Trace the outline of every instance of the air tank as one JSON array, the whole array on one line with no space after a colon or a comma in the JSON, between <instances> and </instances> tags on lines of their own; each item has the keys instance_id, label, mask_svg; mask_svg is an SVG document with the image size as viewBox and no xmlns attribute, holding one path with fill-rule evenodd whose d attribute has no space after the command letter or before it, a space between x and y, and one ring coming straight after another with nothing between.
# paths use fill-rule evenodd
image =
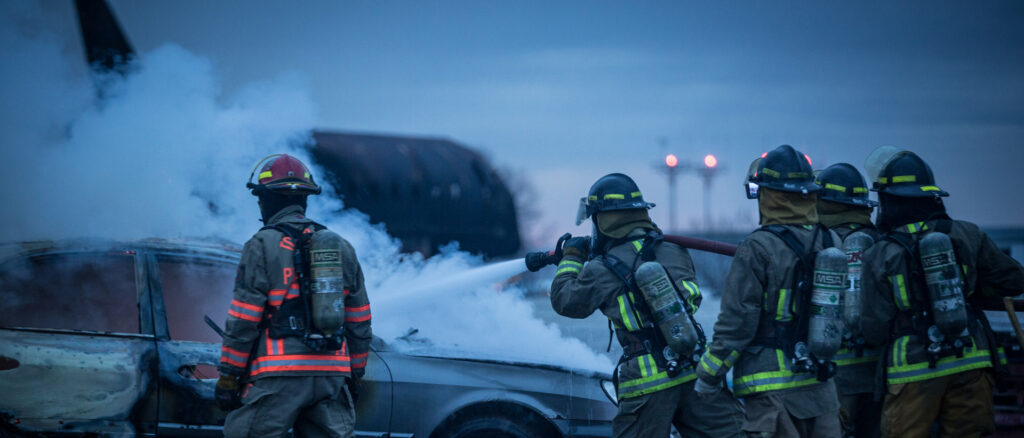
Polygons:
<instances>
[{"instance_id":1,"label":"air tank","mask_svg":"<svg viewBox=\"0 0 1024 438\"><path fill-rule=\"evenodd\" d=\"M968 324L968 319L963 292L963 281L951 240L945 233L931 232L921 238L918 245L926 283L930 300L934 323L947 339L954 339L960 337L966 329Z\"/></svg>"},{"instance_id":2,"label":"air tank","mask_svg":"<svg viewBox=\"0 0 1024 438\"><path fill-rule=\"evenodd\" d=\"M664 337L672 352L665 352L666 358L672 360L671 353L676 353L676 357L691 357L698 342L698 336L689 316L686 305L675 288L662 265L654 261L642 263L635 273L636 283L650 309L655 323Z\"/></svg>"},{"instance_id":3,"label":"air tank","mask_svg":"<svg viewBox=\"0 0 1024 438\"><path fill-rule=\"evenodd\" d=\"M341 251L343 239L337 234L329 230L324 229L314 233L310 240L311 308L312 326L321 333L329 336L335 334L343 327L345 316L345 286L342 255Z\"/></svg>"},{"instance_id":4,"label":"air tank","mask_svg":"<svg viewBox=\"0 0 1024 438\"><path fill-rule=\"evenodd\" d=\"M818 359L826 361L831 359L841 346L843 328L841 302L841 292L846 288L847 266L847 256L843 251L837 248L828 248L818 252L815 262L813 281L813 288L810 299L807 343L808 351Z\"/></svg>"},{"instance_id":5,"label":"air tank","mask_svg":"<svg viewBox=\"0 0 1024 438\"><path fill-rule=\"evenodd\" d=\"M864 251L874 243L874 239L866 233L857 231L851 234L844 240L844 251L847 256L847 285L842 297L842 318L847 332L852 338L856 338L860 333L861 305L861 274L863 262L862 257Z\"/></svg>"}]
</instances>

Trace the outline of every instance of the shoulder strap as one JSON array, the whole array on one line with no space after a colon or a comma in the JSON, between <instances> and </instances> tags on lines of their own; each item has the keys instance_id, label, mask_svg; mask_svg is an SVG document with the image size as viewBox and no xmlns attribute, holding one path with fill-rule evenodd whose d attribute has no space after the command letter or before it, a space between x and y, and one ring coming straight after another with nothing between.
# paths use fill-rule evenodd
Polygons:
<instances>
[{"instance_id":1,"label":"shoulder strap","mask_svg":"<svg viewBox=\"0 0 1024 438\"><path fill-rule=\"evenodd\" d=\"M755 231L766 231L774 235L784 242L794 253L797 257L800 263L805 267L809 266L808 260L809 255L803 245L792 231L784 226L780 225L769 225L763 226ZM813 268L813 264L809 265Z\"/></svg>"}]
</instances>

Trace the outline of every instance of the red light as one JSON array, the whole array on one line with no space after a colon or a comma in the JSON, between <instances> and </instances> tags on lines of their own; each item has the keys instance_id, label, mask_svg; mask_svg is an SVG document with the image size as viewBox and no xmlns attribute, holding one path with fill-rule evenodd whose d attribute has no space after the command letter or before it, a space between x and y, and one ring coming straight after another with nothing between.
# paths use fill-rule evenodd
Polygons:
<instances>
[{"instance_id":1,"label":"red light","mask_svg":"<svg viewBox=\"0 0 1024 438\"><path fill-rule=\"evenodd\" d=\"M765 153L762 153L761 157L762 159L766 157L767 156L767 152L763 152Z\"/></svg>"},{"instance_id":2,"label":"red light","mask_svg":"<svg viewBox=\"0 0 1024 438\"><path fill-rule=\"evenodd\" d=\"M809 165L810 164L813 165L813 164L810 157L808 155L804 154L804 156L807 160Z\"/></svg>"},{"instance_id":3,"label":"red light","mask_svg":"<svg viewBox=\"0 0 1024 438\"><path fill-rule=\"evenodd\" d=\"M678 162L678 158L673 154L668 154L665 158L665 162L667 166L673 168L677 166Z\"/></svg>"},{"instance_id":4,"label":"red light","mask_svg":"<svg viewBox=\"0 0 1024 438\"><path fill-rule=\"evenodd\" d=\"M709 168L714 168L717 164L717 160L715 156L713 155L709 154L704 157L704 164Z\"/></svg>"}]
</instances>

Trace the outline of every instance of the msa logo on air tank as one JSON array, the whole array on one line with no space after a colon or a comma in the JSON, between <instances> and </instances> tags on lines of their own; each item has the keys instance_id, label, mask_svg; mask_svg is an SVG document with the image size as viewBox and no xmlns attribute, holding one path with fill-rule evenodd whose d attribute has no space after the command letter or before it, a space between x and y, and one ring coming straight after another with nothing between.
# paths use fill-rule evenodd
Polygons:
<instances>
[{"instance_id":1,"label":"msa logo on air tank","mask_svg":"<svg viewBox=\"0 0 1024 438\"><path fill-rule=\"evenodd\" d=\"M339 262L341 258L340 251L336 250L321 250L317 251L312 251L312 264L327 263L334 263Z\"/></svg>"},{"instance_id":2,"label":"msa logo on air tank","mask_svg":"<svg viewBox=\"0 0 1024 438\"><path fill-rule=\"evenodd\" d=\"M814 274L813 284L825 286L846 286L846 272L826 272L816 271Z\"/></svg>"}]
</instances>

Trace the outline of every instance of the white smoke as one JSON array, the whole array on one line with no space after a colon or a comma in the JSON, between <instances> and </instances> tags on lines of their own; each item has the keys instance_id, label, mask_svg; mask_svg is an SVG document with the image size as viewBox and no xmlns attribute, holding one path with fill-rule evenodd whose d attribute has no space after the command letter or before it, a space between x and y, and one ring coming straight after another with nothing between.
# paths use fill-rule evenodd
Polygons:
<instances>
[{"instance_id":1,"label":"white smoke","mask_svg":"<svg viewBox=\"0 0 1024 438\"><path fill-rule=\"evenodd\" d=\"M0 241L94 237L118 239L205 237L244 242L260 227L257 203L243 186L255 163L268 154L287 151L309 164L313 163L303 145L308 141L316 112L308 85L298 73L240 86L237 92L225 95L212 62L171 43L139 56L130 75L113 79L103 101L96 104L90 78L74 76L73 63L83 62L81 55L62 48L57 37L32 25L33 6L6 7L0 21L0 46L4 51L0 76L0 118L5 168L0 174L0 194L4 207L0 212ZM358 212L345 210L329 188L325 195L310 198L310 215L344 236L355 246L364 270L373 310L375 333L388 340L415 328L438 349L468 350L509 359L610 371L611 363L576 340L563 337L557 328L540 321L514 287L497 292L492 284L521 271L521 267L473 271L488 274L428 288L481 265L481 259L454 249L429 259L399 253L400 244ZM409 291L414 286L421 288L413 298L387 299Z\"/></svg>"}]
</instances>

